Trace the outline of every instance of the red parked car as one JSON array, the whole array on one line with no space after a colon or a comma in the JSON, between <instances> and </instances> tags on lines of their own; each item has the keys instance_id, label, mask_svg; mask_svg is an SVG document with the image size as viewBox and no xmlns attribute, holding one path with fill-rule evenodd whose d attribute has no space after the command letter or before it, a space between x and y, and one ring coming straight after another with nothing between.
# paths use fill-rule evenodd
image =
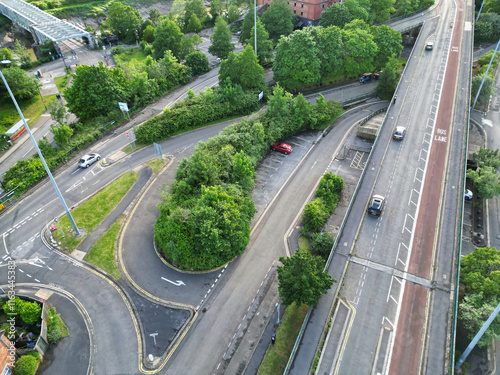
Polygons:
<instances>
[{"instance_id":1,"label":"red parked car","mask_svg":"<svg viewBox=\"0 0 500 375\"><path fill-rule=\"evenodd\" d=\"M281 152L285 154L288 154L292 152L293 150L291 146L287 144L277 142L271 146L272 150Z\"/></svg>"}]
</instances>

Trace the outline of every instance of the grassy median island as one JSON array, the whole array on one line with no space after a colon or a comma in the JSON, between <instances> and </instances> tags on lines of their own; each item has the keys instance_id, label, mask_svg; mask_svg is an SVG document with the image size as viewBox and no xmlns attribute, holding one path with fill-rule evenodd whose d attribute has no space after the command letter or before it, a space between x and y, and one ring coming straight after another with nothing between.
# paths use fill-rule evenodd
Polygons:
<instances>
[{"instance_id":1,"label":"grassy median island","mask_svg":"<svg viewBox=\"0 0 500 375\"><path fill-rule=\"evenodd\" d=\"M120 279L121 275L116 263L115 252L115 246L118 235L125 219L125 215L122 215L96 242L85 257L85 260L106 272L116 279Z\"/></svg>"},{"instance_id":2,"label":"grassy median island","mask_svg":"<svg viewBox=\"0 0 500 375\"><path fill-rule=\"evenodd\" d=\"M108 216L127 193L133 185L138 180L138 173L126 173L111 184L96 194L72 211L72 215L78 227L84 229L87 234L91 232ZM62 237L59 227L53 233L54 239L62 244L59 246L64 250L70 252L76 249L78 245L82 242L85 236L77 237L73 236L73 232L68 233L68 229L71 225L67 215L60 218L59 223L65 233L65 237Z\"/></svg>"},{"instance_id":3,"label":"grassy median island","mask_svg":"<svg viewBox=\"0 0 500 375\"><path fill-rule=\"evenodd\" d=\"M307 305L301 305L298 309L294 302L291 306L287 307L276 333L276 343L270 346L258 371L257 375L267 375L282 374L284 371L302 324L309 308Z\"/></svg>"}]
</instances>

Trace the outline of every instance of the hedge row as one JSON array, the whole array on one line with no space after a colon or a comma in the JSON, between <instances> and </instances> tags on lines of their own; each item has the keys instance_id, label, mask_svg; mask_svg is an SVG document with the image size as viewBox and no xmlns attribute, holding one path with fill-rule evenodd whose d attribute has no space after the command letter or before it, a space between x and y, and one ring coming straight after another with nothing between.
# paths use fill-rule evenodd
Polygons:
<instances>
[{"instance_id":1,"label":"hedge row","mask_svg":"<svg viewBox=\"0 0 500 375\"><path fill-rule=\"evenodd\" d=\"M343 179L339 176L337 176L330 172L327 172L322 178L316 191L316 198L312 201L306 204L305 209L304 207L303 222L305 231L310 232L320 232L323 227L334 210L338 202L341 191L342 192L344 185Z\"/></svg>"},{"instance_id":2,"label":"hedge row","mask_svg":"<svg viewBox=\"0 0 500 375\"><path fill-rule=\"evenodd\" d=\"M136 129L135 133L137 141L143 144L148 144L165 139L179 131L195 128L211 122L238 115L247 115L257 110L259 106L258 96L252 92L243 93L238 99L238 105L233 105L228 102L222 102L217 100L216 96L211 92L207 92L193 98L188 99L159 115L147 121Z\"/></svg>"}]
</instances>

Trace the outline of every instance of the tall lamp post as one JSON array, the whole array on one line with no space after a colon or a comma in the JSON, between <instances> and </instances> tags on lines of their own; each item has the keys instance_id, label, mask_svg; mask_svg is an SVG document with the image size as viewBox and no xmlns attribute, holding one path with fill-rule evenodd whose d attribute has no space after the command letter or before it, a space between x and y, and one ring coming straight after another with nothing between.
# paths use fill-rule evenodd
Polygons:
<instances>
[{"instance_id":1,"label":"tall lamp post","mask_svg":"<svg viewBox=\"0 0 500 375\"><path fill-rule=\"evenodd\" d=\"M0 68L0 74L1 78L9 93L20 116L29 135L40 158L53 185L59 198L62 203L66 213L75 231L76 235L79 235L80 233L76 224L72 216L56 183L52 175L38 146L36 141L33 136L28 125L8 84Z\"/></svg>"},{"instance_id":2,"label":"tall lamp post","mask_svg":"<svg viewBox=\"0 0 500 375\"><path fill-rule=\"evenodd\" d=\"M256 57L257 55L257 35L256 18L256 12L257 0L254 0L254 38L255 52Z\"/></svg>"}]
</instances>

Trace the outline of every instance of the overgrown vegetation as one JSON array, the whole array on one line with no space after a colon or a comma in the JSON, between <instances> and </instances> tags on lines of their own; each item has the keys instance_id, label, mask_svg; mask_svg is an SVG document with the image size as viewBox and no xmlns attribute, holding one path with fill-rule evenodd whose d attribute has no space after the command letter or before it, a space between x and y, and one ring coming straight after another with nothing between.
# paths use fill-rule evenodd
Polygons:
<instances>
[{"instance_id":1,"label":"overgrown vegetation","mask_svg":"<svg viewBox=\"0 0 500 375\"><path fill-rule=\"evenodd\" d=\"M283 373L301 327L308 310L308 306L304 305L297 308L295 305L287 307L276 333L276 344L269 347L257 373L259 375L270 375L281 374Z\"/></svg>"},{"instance_id":2,"label":"overgrown vegetation","mask_svg":"<svg viewBox=\"0 0 500 375\"><path fill-rule=\"evenodd\" d=\"M344 111L339 103L331 102L325 103L322 96L313 107L301 94L295 99L277 85L269 102L268 112L229 126L220 134L207 142L198 144L191 158L182 160L170 191L159 206L160 214L155 226L155 240L167 260L180 267L194 269L208 269L219 266L241 253L245 248L249 238L250 222L255 210L249 194L254 185L254 167L267 153L270 145L282 137L312 128L323 128ZM213 110L213 99L224 93L209 90L200 100L206 101L210 107L200 106L199 111L203 113ZM168 126L164 131L159 123L147 133L158 136L163 131L168 132L172 124L165 122ZM234 105L242 108L241 97ZM191 110L198 118L197 110Z\"/></svg>"},{"instance_id":3,"label":"overgrown vegetation","mask_svg":"<svg viewBox=\"0 0 500 375\"><path fill-rule=\"evenodd\" d=\"M50 343L54 344L61 339L69 335L67 328L60 316L52 306L48 306L47 325L47 337Z\"/></svg>"},{"instance_id":4,"label":"overgrown vegetation","mask_svg":"<svg viewBox=\"0 0 500 375\"><path fill-rule=\"evenodd\" d=\"M459 322L467 330L469 339L473 338L496 307L498 303L498 297L500 290L500 254L495 248L489 247L477 248L471 253L461 259L460 283L464 288L464 292L460 298L458 313ZM492 339L500 337L500 320L495 318L478 343L478 347L490 346Z\"/></svg>"},{"instance_id":5,"label":"overgrown vegetation","mask_svg":"<svg viewBox=\"0 0 500 375\"><path fill-rule=\"evenodd\" d=\"M497 170L500 166L500 159L499 150L486 149L480 148L478 152L473 154L473 160L477 167L478 170L468 169L466 173L468 178L474 181L475 186L480 197L486 199L490 199L496 196L500 195L500 175Z\"/></svg>"}]
</instances>

